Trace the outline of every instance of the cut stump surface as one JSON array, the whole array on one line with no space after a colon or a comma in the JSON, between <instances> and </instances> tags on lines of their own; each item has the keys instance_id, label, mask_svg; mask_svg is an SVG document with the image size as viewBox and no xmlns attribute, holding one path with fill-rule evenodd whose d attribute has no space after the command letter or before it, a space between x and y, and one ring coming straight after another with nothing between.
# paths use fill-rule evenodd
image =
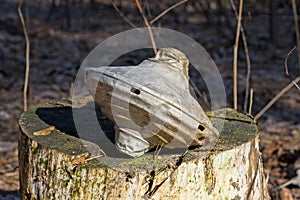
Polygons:
<instances>
[{"instance_id":1,"label":"cut stump surface","mask_svg":"<svg viewBox=\"0 0 300 200\"><path fill-rule=\"evenodd\" d=\"M97 110L97 118L104 134L95 134L100 130L96 127L90 125L89 117L91 113L95 113L94 103L88 101L84 106L72 107L72 101L64 100L34 107L22 114L19 122L21 130L19 139L20 185L22 199L113 199L165 199L170 200L179 199L269 199L266 182L264 177L261 156L259 149L258 129L252 118L248 116L230 109L226 109L226 118L218 118L218 111L207 113L213 124L225 119L223 129L214 148L209 151L204 148L192 149L182 155L175 152L162 152L158 155L154 152L135 158L126 157L117 151L113 144L113 124ZM73 112L83 111L82 121L85 125L84 135L78 135L78 130L73 119Z\"/></svg>"}]
</instances>

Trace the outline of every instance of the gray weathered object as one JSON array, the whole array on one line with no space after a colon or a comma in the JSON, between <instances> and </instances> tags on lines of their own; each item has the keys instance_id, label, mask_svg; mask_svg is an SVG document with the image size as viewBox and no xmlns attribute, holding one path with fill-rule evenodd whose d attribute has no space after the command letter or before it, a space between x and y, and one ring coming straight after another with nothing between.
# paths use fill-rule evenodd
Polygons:
<instances>
[{"instance_id":1,"label":"gray weathered object","mask_svg":"<svg viewBox=\"0 0 300 200\"><path fill-rule=\"evenodd\" d=\"M214 128L203 110L196 100L192 97L189 91L189 80L188 69L189 61L183 53L175 49L169 48L159 50L155 57L144 61L136 66L100 67L86 69L86 83L90 92L93 96L96 103L104 114L106 116L115 123L116 145L119 150L134 157L142 155L150 149L156 146L163 146L169 148L186 148L190 146L200 146L214 139L219 135L218 131Z\"/></svg>"}]
</instances>

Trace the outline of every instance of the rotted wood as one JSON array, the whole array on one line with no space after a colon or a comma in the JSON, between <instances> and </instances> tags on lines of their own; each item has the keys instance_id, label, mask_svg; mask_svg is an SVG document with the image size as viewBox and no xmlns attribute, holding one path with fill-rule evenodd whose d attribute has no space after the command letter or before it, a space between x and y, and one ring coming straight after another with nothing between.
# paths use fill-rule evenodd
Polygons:
<instances>
[{"instance_id":1,"label":"rotted wood","mask_svg":"<svg viewBox=\"0 0 300 200\"><path fill-rule=\"evenodd\" d=\"M71 100L63 100L34 107L22 114L19 122L21 131L19 137L20 187L22 199L102 199L106 200L125 199L247 199L269 199L266 183L263 172L261 156L259 149L259 139L257 127L251 117L226 108L226 118L223 130L219 130L220 135L214 148L210 151L201 147L190 150L184 154L168 153L150 153L134 158L119 158L117 149L106 148L111 141L107 140L114 132L112 122L103 116L101 112L97 109L98 120L106 134L98 139L92 137L96 128L92 127L86 129L87 140L78 137L72 115ZM94 112L92 99L82 99L78 101L87 101L84 105L74 109L81 109L88 113ZM207 113L213 125L220 122L219 111ZM88 114L82 118L88 118Z\"/></svg>"}]
</instances>

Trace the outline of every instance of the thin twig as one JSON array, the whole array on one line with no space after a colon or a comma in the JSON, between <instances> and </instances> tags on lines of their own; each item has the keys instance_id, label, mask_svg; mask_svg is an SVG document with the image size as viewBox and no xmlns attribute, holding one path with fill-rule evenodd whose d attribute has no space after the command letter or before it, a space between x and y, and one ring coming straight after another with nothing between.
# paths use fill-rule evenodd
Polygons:
<instances>
[{"instance_id":1,"label":"thin twig","mask_svg":"<svg viewBox=\"0 0 300 200\"><path fill-rule=\"evenodd\" d=\"M252 111L253 101L253 88L251 88L250 91L250 96L249 109L248 114L251 115L252 115Z\"/></svg>"},{"instance_id":2,"label":"thin twig","mask_svg":"<svg viewBox=\"0 0 300 200\"><path fill-rule=\"evenodd\" d=\"M293 79L292 82L294 85L299 91L300 93L300 88L298 84L297 85L297 81L296 83Z\"/></svg>"},{"instance_id":3,"label":"thin twig","mask_svg":"<svg viewBox=\"0 0 300 200\"><path fill-rule=\"evenodd\" d=\"M145 6L147 10L148 16L150 18L152 18L152 16L149 3L148 0L145 0Z\"/></svg>"},{"instance_id":4,"label":"thin twig","mask_svg":"<svg viewBox=\"0 0 300 200\"><path fill-rule=\"evenodd\" d=\"M270 101L259 113L255 115L254 119L257 120L274 104L277 100L289 90L296 84L297 86L297 84L300 80L300 76L299 76L295 79L285 87Z\"/></svg>"},{"instance_id":5,"label":"thin twig","mask_svg":"<svg viewBox=\"0 0 300 200\"><path fill-rule=\"evenodd\" d=\"M122 13L113 0L110 0L111 3L114 8L119 15L130 25L134 28L137 28L137 26L135 25Z\"/></svg>"},{"instance_id":6,"label":"thin twig","mask_svg":"<svg viewBox=\"0 0 300 200\"><path fill-rule=\"evenodd\" d=\"M155 154L154 152L153 159L154 161L158 158L159 154L163 147L163 145L157 145L155 149Z\"/></svg>"},{"instance_id":7,"label":"thin twig","mask_svg":"<svg viewBox=\"0 0 300 200\"><path fill-rule=\"evenodd\" d=\"M287 55L285 59L285 73L288 78L292 80L291 81L300 92L300 87L296 84L298 83L293 82L295 81L291 79L289 75L288 66L288 59L290 55L292 52L296 47L294 47Z\"/></svg>"},{"instance_id":8,"label":"thin twig","mask_svg":"<svg viewBox=\"0 0 300 200\"><path fill-rule=\"evenodd\" d=\"M157 52L156 44L154 39L152 30L150 25L149 22L145 16L142 8L139 2L139 0L135 0L136 5L139 11L143 18L145 24L148 30L150 38L150 39L153 49L155 55Z\"/></svg>"},{"instance_id":9,"label":"thin twig","mask_svg":"<svg viewBox=\"0 0 300 200\"><path fill-rule=\"evenodd\" d=\"M238 48L239 40L241 25L242 16L243 4L243 0L240 0L239 6L239 10L237 26L236 36L234 48L234 53L233 70L233 93L234 105L234 109L237 110L238 103L237 102L237 66Z\"/></svg>"},{"instance_id":10,"label":"thin twig","mask_svg":"<svg viewBox=\"0 0 300 200\"><path fill-rule=\"evenodd\" d=\"M191 79L190 82L190 83L193 89L198 96L199 97L198 100L199 103L202 107L204 111L208 111L210 110L210 106L208 104L205 100L203 95L199 90L196 85Z\"/></svg>"},{"instance_id":11,"label":"thin twig","mask_svg":"<svg viewBox=\"0 0 300 200\"><path fill-rule=\"evenodd\" d=\"M184 3L188 1L189 0L183 0L173 5L162 12L152 20L150 22L151 25L161 18L162 17L167 13L173 9Z\"/></svg>"},{"instance_id":12,"label":"thin twig","mask_svg":"<svg viewBox=\"0 0 300 200\"><path fill-rule=\"evenodd\" d=\"M250 82L251 76L251 64L250 60L248 47L246 35L243 27L241 23L241 31L243 43L244 48L246 57L247 69L246 79L245 86L245 91L244 108L244 112L248 111L247 110L249 95ZM230 0L230 2L236 17L236 19L238 19L238 15L236 7L234 2L232 1L234 0Z\"/></svg>"},{"instance_id":13,"label":"thin twig","mask_svg":"<svg viewBox=\"0 0 300 200\"><path fill-rule=\"evenodd\" d=\"M296 48L295 46L294 48L290 50L285 59L285 73L288 77L289 76L288 65L288 60L290 55Z\"/></svg>"},{"instance_id":14,"label":"thin twig","mask_svg":"<svg viewBox=\"0 0 300 200\"><path fill-rule=\"evenodd\" d=\"M244 108L245 112L247 110L249 95L250 82L251 76L251 64L249 54L248 47L245 34L244 35L244 30L242 27L241 32L242 30L242 36L245 50L247 66L246 85L245 83L245 93Z\"/></svg>"},{"instance_id":15,"label":"thin twig","mask_svg":"<svg viewBox=\"0 0 300 200\"><path fill-rule=\"evenodd\" d=\"M22 13L21 8L23 1L24 0L20 0L19 3L18 8L18 12L19 16L22 26L26 43L26 53L25 51L26 63L25 76L23 92L24 112L25 111L27 110L27 93L28 89L29 73L30 66L29 65L29 60L30 44L28 36L27 29L26 27L24 18Z\"/></svg>"},{"instance_id":16,"label":"thin twig","mask_svg":"<svg viewBox=\"0 0 300 200\"><path fill-rule=\"evenodd\" d=\"M292 0L292 5L294 18L295 30L297 43L298 53L298 64L300 68L300 37L299 30L298 19L297 8L296 1L294 0Z\"/></svg>"}]
</instances>

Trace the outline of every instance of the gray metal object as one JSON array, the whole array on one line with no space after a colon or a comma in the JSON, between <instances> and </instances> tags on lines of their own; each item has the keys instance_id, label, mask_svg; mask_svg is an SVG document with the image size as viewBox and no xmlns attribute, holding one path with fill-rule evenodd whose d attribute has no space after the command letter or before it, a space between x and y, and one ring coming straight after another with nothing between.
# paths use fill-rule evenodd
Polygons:
<instances>
[{"instance_id":1,"label":"gray metal object","mask_svg":"<svg viewBox=\"0 0 300 200\"><path fill-rule=\"evenodd\" d=\"M142 155L150 149L157 146L161 146L172 149L177 148L186 148L190 146L200 146L205 144L219 135L218 131L214 128L203 110L196 100L192 97L189 91L189 81L188 68L189 62L185 55L176 49L169 48L159 50L155 57L145 60L137 66L127 66L88 68L86 69L85 80L89 91L93 96L97 105L100 107L103 114L115 123L115 129L116 145L119 150L134 157Z\"/></svg>"}]
</instances>

